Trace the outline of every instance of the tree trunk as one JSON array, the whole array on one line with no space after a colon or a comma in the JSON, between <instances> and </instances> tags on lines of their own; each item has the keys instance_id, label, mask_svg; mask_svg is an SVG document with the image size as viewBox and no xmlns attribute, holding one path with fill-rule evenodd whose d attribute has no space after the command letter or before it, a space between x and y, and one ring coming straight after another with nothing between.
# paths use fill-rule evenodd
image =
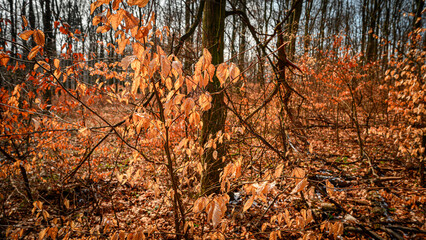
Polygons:
<instances>
[{"instance_id":1,"label":"tree trunk","mask_svg":"<svg viewBox=\"0 0 426 240\"><path fill-rule=\"evenodd\" d=\"M304 36L305 39L304 44L304 51L305 53L308 52L310 45L311 36L310 33L311 33L310 28L310 21L312 6L313 6L312 1L308 1L306 2L305 11L305 17Z\"/></svg>"},{"instance_id":2,"label":"tree trunk","mask_svg":"<svg viewBox=\"0 0 426 240\"><path fill-rule=\"evenodd\" d=\"M319 38L317 41L318 41L319 49L318 54L322 54L321 53L323 50L323 42L325 41L324 36L325 35L324 30L325 26L325 22L327 18L327 14L328 0L322 0L321 3L321 14Z\"/></svg>"},{"instance_id":3,"label":"tree trunk","mask_svg":"<svg viewBox=\"0 0 426 240\"><path fill-rule=\"evenodd\" d=\"M18 25L17 23L17 19L15 11L14 1L13 0L9 0L9 6L11 26L11 37L13 42L16 42L17 40L17 35L16 26ZM16 52L16 44L11 44L11 55L14 56L15 56Z\"/></svg>"},{"instance_id":4,"label":"tree trunk","mask_svg":"<svg viewBox=\"0 0 426 240\"><path fill-rule=\"evenodd\" d=\"M202 42L204 48L208 49L212 56L212 64L216 65L223 62L224 44L224 30L225 8L226 0L211 0L205 2L203 17L203 37ZM215 75L212 80L207 86L207 90L212 97L212 108L202 114L202 120L203 124L201 136L201 145L204 146L208 142L210 138L215 138L217 133L224 130L226 117L226 109L224 103L224 95L219 81ZM225 147L223 143L217 142L216 149L211 148L205 149L202 159L203 166L205 167L201 182L201 192L205 194L210 194L214 192L218 192L220 188L219 179L219 175L224 165L222 158L225 154ZM217 150L217 157L213 154Z\"/></svg>"},{"instance_id":5,"label":"tree trunk","mask_svg":"<svg viewBox=\"0 0 426 240\"><path fill-rule=\"evenodd\" d=\"M379 21L381 8L379 7L380 3L382 3L377 0L375 0L372 7L372 11L369 15L370 20L370 24L368 32L368 38L366 54L367 58L367 61L375 61L377 58L377 44L378 46L377 39L373 36L377 34L377 24Z\"/></svg>"},{"instance_id":6,"label":"tree trunk","mask_svg":"<svg viewBox=\"0 0 426 240\"><path fill-rule=\"evenodd\" d=\"M55 38L52 25L53 25L53 19L52 4L51 0L45 0L40 2L44 5L43 24L45 36L46 36L45 51L47 56L49 57L53 57L53 59L56 55L56 47ZM52 106L53 89L49 86L45 91L44 95L43 97L47 105L47 110L50 110L51 104Z\"/></svg>"},{"instance_id":7,"label":"tree trunk","mask_svg":"<svg viewBox=\"0 0 426 240\"><path fill-rule=\"evenodd\" d=\"M246 42L246 24L243 22L241 22L241 30L239 46L239 63L238 65L240 69L245 69L245 60ZM241 6L241 10L245 13L246 13L246 0L241 0L240 2Z\"/></svg>"},{"instance_id":8,"label":"tree trunk","mask_svg":"<svg viewBox=\"0 0 426 240\"><path fill-rule=\"evenodd\" d=\"M291 5L296 4L296 6L294 10L289 19L289 21L287 27L287 31L289 35L290 40L289 53L289 59L292 60L294 56L296 47L297 32L298 30L300 17L302 11L303 1L299 0L293 0Z\"/></svg>"}]
</instances>

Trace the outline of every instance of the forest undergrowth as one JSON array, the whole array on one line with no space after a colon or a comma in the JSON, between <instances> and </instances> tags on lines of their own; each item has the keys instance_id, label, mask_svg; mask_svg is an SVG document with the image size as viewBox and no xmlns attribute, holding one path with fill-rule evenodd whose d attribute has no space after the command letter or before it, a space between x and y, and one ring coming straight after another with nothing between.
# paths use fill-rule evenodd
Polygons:
<instances>
[{"instance_id":1,"label":"forest undergrowth","mask_svg":"<svg viewBox=\"0 0 426 240\"><path fill-rule=\"evenodd\" d=\"M418 186L414 176L418 175L418 169L407 164L403 158L397 157L398 148L393 142L379 134L370 133L365 141L368 157L373 160L373 166L359 156L356 130L349 124L342 126L337 140L336 129L325 125L313 124L304 132L311 145L304 148L295 140L285 161L276 157L256 139L245 136L243 128L238 130L238 135L230 139L228 157L241 174L224 192L226 207L220 222L213 226L207 212L200 211L200 201L195 202L199 196L196 187L200 174L190 167L193 163L189 156L178 160L176 172L181 180L179 188L184 196L184 204L192 207L188 209L186 230L189 238L198 239L202 236L214 239L253 238L307 239L336 238L340 236L349 239L421 238L425 235L424 189ZM170 202L170 187L167 183L167 168L161 164L147 163L112 135L81 164L91 147L103 137L104 131L95 129L101 124L92 116L84 116L84 111L77 110L60 116L63 121L73 123L84 120L87 130L52 132L44 133L42 138L32 143L43 155L25 164L35 202L31 203L26 195L22 176L11 166L2 166L1 199L3 217L1 223L4 238L59 238L174 239L173 208ZM91 107L112 122L122 122L121 114L131 108L132 104L111 102L106 96L98 96ZM162 152L156 152L152 145L147 144L149 157L154 160L163 158ZM276 138L277 130L259 127L264 130L263 136L268 139ZM182 127L172 139L178 146L181 138L189 133ZM55 100L60 105L71 100L64 96ZM63 129L71 129L73 124L62 124ZM53 144L58 147L42 147ZM64 153L68 159L63 159Z\"/></svg>"}]
</instances>

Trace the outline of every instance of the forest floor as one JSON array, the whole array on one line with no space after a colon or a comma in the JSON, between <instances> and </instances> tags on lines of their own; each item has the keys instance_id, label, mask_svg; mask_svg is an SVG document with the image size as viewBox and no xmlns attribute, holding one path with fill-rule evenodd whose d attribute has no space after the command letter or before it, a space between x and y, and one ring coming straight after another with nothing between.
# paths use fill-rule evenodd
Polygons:
<instances>
[{"instance_id":1,"label":"forest floor","mask_svg":"<svg viewBox=\"0 0 426 240\"><path fill-rule=\"evenodd\" d=\"M363 146L367 155L361 160L355 130L351 128L339 129L338 138L335 129L323 126L308 128L305 133L310 142L309 153L298 152L296 145L287 157L287 161L277 160L269 150L253 151L254 147L236 143L230 148L241 148L232 158L242 157L244 161L241 178L234 182L229 193L230 200L220 225L214 228L204 213L195 213L190 209L197 197L195 185L199 176L195 173L187 177L181 172L181 191L187 211L186 219L189 239L201 239L201 235L208 239L220 238L227 239L326 239L330 238L349 239L426 239L426 190L418 185L419 170L405 159L397 158L397 146L383 136L370 133ZM175 239L174 217L168 182L169 177L165 168L130 158L132 152L121 145L120 150L115 149L96 160L96 156L82 167L76 175L64 182L57 180L64 177L47 174L56 169L32 168L28 173L35 203L28 200L20 173L10 173L7 165L2 165L0 204L1 203L0 238L21 239L65 239L69 238L98 239ZM282 173L275 178L267 180L274 185L263 199L259 198L244 212L245 204L250 199L246 185L251 182L262 184L262 179L269 171L273 175L282 164ZM293 194L295 171L302 171L308 182L305 190ZM156 159L162 159L161 153L157 153ZM43 182L36 179L42 175ZM109 148L101 148L106 152Z\"/></svg>"}]
</instances>

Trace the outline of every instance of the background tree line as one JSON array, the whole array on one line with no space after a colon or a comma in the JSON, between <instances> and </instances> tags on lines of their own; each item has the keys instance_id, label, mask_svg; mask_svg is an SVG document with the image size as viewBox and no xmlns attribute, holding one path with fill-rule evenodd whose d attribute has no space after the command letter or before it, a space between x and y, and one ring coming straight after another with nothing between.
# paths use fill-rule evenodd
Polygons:
<instances>
[{"instance_id":1,"label":"background tree line","mask_svg":"<svg viewBox=\"0 0 426 240\"><path fill-rule=\"evenodd\" d=\"M406 43L411 40L407 34L415 28L423 27L422 12L425 2L421 0L364 0L360 1L340 0L313 0L311 1L299 1L292 16L287 20L285 34L290 58L307 54L313 56L319 60L324 50L333 49L335 36L343 36L342 45L362 54L364 59L368 61L380 60L383 64L388 60L390 55L407 52ZM15 54L20 53L13 44L7 44L6 39L15 39L18 43L25 44L17 35L22 30L23 22L21 16L28 16L29 27L40 29L46 33L50 53L57 56L70 51L76 54L67 59L70 65L79 53L94 64L95 58L115 60L120 58L107 44L115 41L112 33L98 34L91 21L91 14L87 11L92 1L82 0L73 1L41 0L2 0L0 12L1 46ZM162 0L150 2L147 8L134 10L133 14L142 21L146 21L152 12L156 13L157 26L168 26L171 34L162 42L169 51L178 44L178 40L195 21L200 1L192 0L176 1ZM238 15L226 18L225 33L225 60L231 59L244 70L249 62L257 62L256 67L246 72L252 80L261 80L265 70L262 53L256 50L256 42L243 21L238 21ZM246 0L228 0L227 11L240 10L245 12L256 32L260 34L261 41L273 33L275 25L295 1L289 0L270 0L266 1ZM202 27L198 26L193 34L180 51L179 57L185 59L186 66L190 66L201 53L201 41ZM55 22L63 23L65 28L74 34L74 39L60 37L58 28L53 28ZM103 6L95 11L94 16L104 10ZM423 47L426 41L423 37ZM73 45L72 49L66 47Z\"/></svg>"}]
</instances>

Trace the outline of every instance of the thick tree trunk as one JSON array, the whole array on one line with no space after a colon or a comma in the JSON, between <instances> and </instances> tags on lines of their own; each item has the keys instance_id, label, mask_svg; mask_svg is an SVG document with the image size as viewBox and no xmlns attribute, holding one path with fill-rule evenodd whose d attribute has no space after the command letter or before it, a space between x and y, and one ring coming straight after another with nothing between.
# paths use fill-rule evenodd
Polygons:
<instances>
[{"instance_id":1,"label":"thick tree trunk","mask_svg":"<svg viewBox=\"0 0 426 240\"><path fill-rule=\"evenodd\" d=\"M209 50L212 56L212 64L216 65L223 62L224 42L224 30L225 8L226 0L210 0L205 3L203 15L203 47ZM210 138L215 138L217 133L224 130L226 117L226 109L224 103L224 95L219 81L215 75L212 82L207 85L207 90L212 97L212 108L202 114L202 119L203 125L202 129L201 144L203 147L208 142ZM202 159L205 169L201 181L201 192L207 194L218 192L220 188L219 179L219 175L224 165L222 158L225 154L225 147L223 143L217 142L216 149L211 148L205 149ZM217 156L213 153L217 150Z\"/></svg>"},{"instance_id":2,"label":"thick tree trunk","mask_svg":"<svg viewBox=\"0 0 426 240\"><path fill-rule=\"evenodd\" d=\"M367 61L375 61L377 58L377 54L378 50L377 48L378 46L377 39L373 36L377 34L377 23L379 22L380 18L380 14L381 10L380 6L379 6L381 2L377 0L374 0L372 8L372 12L369 14L370 22L368 33L368 38L366 54L367 58Z\"/></svg>"}]
</instances>

